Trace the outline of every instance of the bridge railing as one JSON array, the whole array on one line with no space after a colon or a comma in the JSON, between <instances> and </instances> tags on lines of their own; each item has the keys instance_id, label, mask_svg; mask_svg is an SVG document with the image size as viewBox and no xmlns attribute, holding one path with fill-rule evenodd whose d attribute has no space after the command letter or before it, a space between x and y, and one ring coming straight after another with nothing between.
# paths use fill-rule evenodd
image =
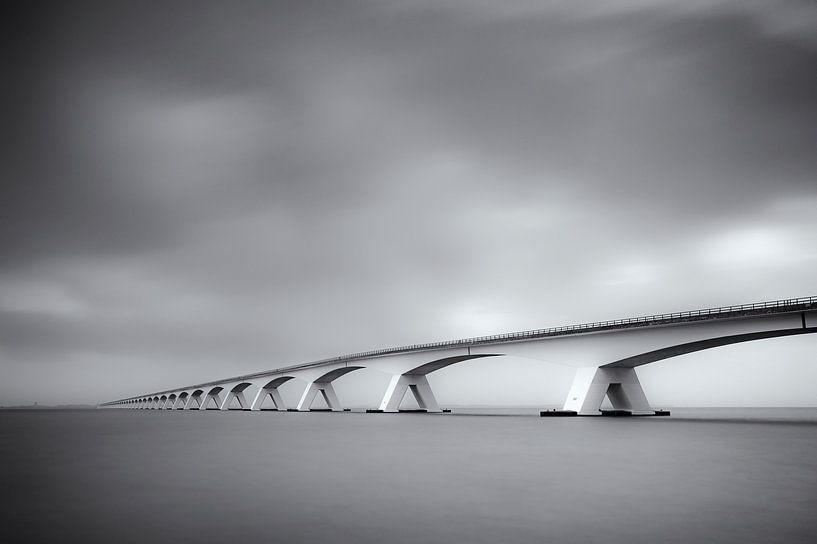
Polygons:
<instances>
[{"instance_id":1,"label":"bridge railing","mask_svg":"<svg viewBox=\"0 0 817 544\"><path fill-rule=\"evenodd\" d=\"M737 316L746 312L757 312L768 309L772 313L787 310L817 309L817 296L812 296L738 305L717 307L695 310L569 325L437 342L416 344L368 351L344 355L252 374L185 387L184 389L208 387L231 381L248 380L276 375L295 370L311 368L333 363L338 363L414 351L421 351L460 346L464 347L501 342L508 342L574 333L600 331L608 328L656 324L666 324L680 320L699 320L699 318ZM160 395L177 389L154 393Z\"/></svg>"},{"instance_id":2,"label":"bridge railing","mask_svg":"<svg viewBox=\"0 0 817 544\"><path fill-rule=\"evenodd\" d=\"M324 364L334 360L338 361L371 357L399 352L447 347L461 345L465 346L503 341L521 340L554 335L571 332L595 330L635 324L668 322L688 318L725 316L749 311L766 309L775 310L806 307L817 305L817 297L812 296L748 304L717 307L687 311L594 322L515 332L438 342L427 343L362 352L320 361L315 363Z\"/></svg>"},{"instance_id":3,"label":"bridge railing","mask_svg":"<svg viewBox=\"0 0 817 544\"><path fill-rule=\"evenodd\" d=\"M817 297L812 296L747 304L717 307L687 311L577 324L453 340L409 345L349 354L279 369L282 372L319 366L332 363L344 362L413 351L421 351L460 346L464 347L490 343L517 341L573 333L598 331L613 327L621 327L630 325L661 324L685 319L694 320L707 317L722 317L761 310L794 310L807 309L817 306ZM253 378L267 375L270 373L258 373L243 378Z\"/></svg>"}]
</instances>

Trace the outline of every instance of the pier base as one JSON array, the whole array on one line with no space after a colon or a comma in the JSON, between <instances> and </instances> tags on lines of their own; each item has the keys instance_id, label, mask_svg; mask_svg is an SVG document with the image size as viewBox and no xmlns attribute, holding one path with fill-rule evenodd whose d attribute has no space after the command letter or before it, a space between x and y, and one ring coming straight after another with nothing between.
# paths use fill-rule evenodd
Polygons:
<instances>
[{"instance_id":1,"label":"pier base","mask_svg":"<svg viewBox=\"0 0 817 544\"><path fill-rule=\"evenodd\" d=\"M665 416L670 416L670 410L655 410L651 412L643 412L635 413L631 411L623 410L601 410L596 414L580 414L574 411L568 410L544 410L540 412L540 417L598 417L602 416L611 417L627 417L631 416L636 417Z\"/></svg>"},{"instance_id":2,"label":"pier base","mask_svg":"<svg viewBox=\"0 0 817 544\"><path fill-rule=\"evenodd\" d=\"M570 410L544 410L540 412L540 417L572 417L578 415L576 411Z\"/></svg>"},{"instance_id":3,"label":"pier base","mask_svg":"<svg viewBox=\"0 0 817 544\"><path fill-rule=\"evenodd\" d=\"M598 415L605 397L609 399L614 411L624 411L638 413L654 413L645 395L634 368L619 368L587 367L578 369L563 409L567 411L573 411L581 415Z\"/></svg>"}]
</instances>

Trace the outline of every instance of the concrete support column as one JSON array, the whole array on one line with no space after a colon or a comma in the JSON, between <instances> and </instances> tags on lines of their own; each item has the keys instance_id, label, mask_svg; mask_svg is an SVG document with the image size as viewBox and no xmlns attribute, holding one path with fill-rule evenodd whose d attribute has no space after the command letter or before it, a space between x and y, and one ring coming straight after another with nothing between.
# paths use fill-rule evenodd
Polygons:
<instances>
[{"instance_id":1,"label":"concrete support column","mask_svg":"<svg viewBox=\"0 0 817 544\"><path fill-rule=\"evenodd\" d=\"M187 401L183 409L185 410L198 409L202 406L202 402L201 398L203 394L196 395L192 394L188 396Z\"/></svg>"},{"instance_id":2,"label":"concrete support column","mask_svg":"<svg viewBox=\"0 0 817 544\"><path fill-rule=\"evenodd\" d=\"M564 410L573 411L581 415L590 415L599 414L603 399L607 396L615 410L621 410L631 412L654 412L645 395L634 368L612 368L586 367L577 369L569 394L564 406Z\"/></svg>"},{"instance_id":3,"label":"concrete support column","mask_svg":"<svg viewBox=\"0 0 817 544\"><path fill-rule=\"evenodd\" d=\"M420 408L430 412L441 412L439 405L428 382L426 375L416 375L405 374L393 376L378 410L385 412L395 412L399 411L399 407L407 391L411 390Z\"/></svg>"},{"instance_id":4,"label":"concrete support column","mask_svg":"<svg viewBox=\"0 0 817 544\"><path fill-rule=\"evenodd\" d=\"M248 409L247 401L242 391L231 391L227 393L223 402L220 406L220 410L228 410L231 403L232 403L233 399L237 399L241 409L246 410Z\"/></svg>"},{"instance_id":5,"label":"concrete support column","mask_svg":"<svg viewBox=\"0 0 817 544\"><path fill-rule=\"evenodd\" d=\"M207 410L207 405L210 399L214 399L213 400L217 409L219 409L222 403L220 395L220 391L212 391L202 396L203 398L202 402L199 408L201 410Z\"/></svg>"},{"instance_id":6,"label":"concrete support column","mask_svg":"<svg viewBox=\"0 0 817 544\"><path fill-rule=\"evenodd\" d=\"M260 388L252 404L251 409L255 411L260 410L263 403L267 396L269 396L273 402L275 407L279 411L286 411L286 407L279 391L277 387L270 388Z\"/></svg>"},{"instance_id":7,"label":"concrete support column","mask_svg":"<svg viewBox=\"0 0 817 544\"><path fill-rule=\"evenodd\" d=\"M297 411L309 411L312 404L319 391L322 394L325 401L331 411L336 412L343 411L331 382L311 382L307 387L302 396L297 406Z\"/></svg>"}]
</instances>

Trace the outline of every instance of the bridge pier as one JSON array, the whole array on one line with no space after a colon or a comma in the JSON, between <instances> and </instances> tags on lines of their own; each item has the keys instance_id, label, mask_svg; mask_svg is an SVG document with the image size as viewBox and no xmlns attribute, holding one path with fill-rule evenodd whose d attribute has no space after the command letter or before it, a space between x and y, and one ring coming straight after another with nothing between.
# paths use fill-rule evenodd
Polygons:
<instances>
[{"instance_id":1,"label":"bridge pier","mask_svg":"<svg viewBox=\"0 0 817 544\"><path fill-rule=\"evenodd\" d=\"M177 398L177 402L173 409L175 409L179 410L180 409L184 409L188 399L190 395L186 392L181 392Z\"/></svg>"},{"instance_id":2,"label":"bridge pier","mask_svg":"<svg viewBox=\"0 0 817 544\"><path fill-rule=\"evenodd\" d=\"M214 401L216 409L220 409L222 403L221 399L220 394L223 388L219 386L213 388L207 393L203 397L202 403L199 407L200 410L206 410L208 402L212 399Z\"/></svg>"},{"instance_id":3,"label":"bridge pier","mask_svg":"<svg viewBox=\"0 0 817 544\"><path fill-rule=\"evenodd\" d=\"M634 368L620 368L587 367L578 369L563 409L566 412L574 412L580 415L597 415L601 413L601 405L604 400L605 396L610 400L614 410L632 413L654 413L647 399Z\"/></svg>"},{"instance_id":4,"label":"bridge pier","mask_svg":"<svg viewBox=\"0 0 817 544\"><path fill-rule=\"evenodd\" d=\"M268 395L272 400L277 411L286 411L287 409L280 393L278 387L293 378L289 376L285 376L274 379L260 388L252 404L250 409L254 411L260 410L262 405Z\"/></svg>"},{"instance_id":5,"label":"bridge pier","mask_svg":"<svg viewBox=\"0 0 817 544\"><path fill-rule=\"evenodd\" d=\"M246 382L245 384L241 384L234 387L228 392L220 406L220 410L228 410L234 398L237 400L242 410L250 410L243 392L250 384Z\"/></svg>"},{"instance_id":6,"label":"bridge pier","mask_svg":"<svg viewBox=\"0 0 817 544\"><path fill-rule=\"evenodd\" d=\"M319 391L320 392L330 410L334 412L338 412L343 411L337 396L331 382L318 382L316 381L309 384L303 394L296 408L297 411L309 411L313 402Z\"/></svg>"},{"instance_id":7,"label":"bridge pier","mask_svg":"<svg viewBox=\"0 0 817 544\"><path fill-rule=\"evenodd\" d=\"M349 373L364 368L360 366L348 366L344 364L332 370L316 369L303 377L307 379L308 385L303 394L297 406L296 411L309 411L312 404L319 391L320 391L330 411L339 412L343 410L332 384L334 380ZM311 382L306 376L312 377Z\"/></svg>"},{"instance_id":8,"label":"bridge pier","mask_svg":"<svg viewBox=\"0 0 817 544\"><path fill-rule=\"evenodd\" d=\"M203 404L202 399L203 391L197 390L188 396L187 401L183 409L183 410L200 409ZM192 406L195 402L195 407Z\"/></svg>"},{"instance_id":9,"label":"bridge pier","mask_svg":"<svg viewBox=\"0 0 817 544\"><path fill-rule=\"evenodd\" d=\"M425 375L402 374L393 376L390 382L378 411L387 412L398 412L401 403L407 391L411 390L420 408L429 412L442 412Z\"/></svg>"}]
</instances>

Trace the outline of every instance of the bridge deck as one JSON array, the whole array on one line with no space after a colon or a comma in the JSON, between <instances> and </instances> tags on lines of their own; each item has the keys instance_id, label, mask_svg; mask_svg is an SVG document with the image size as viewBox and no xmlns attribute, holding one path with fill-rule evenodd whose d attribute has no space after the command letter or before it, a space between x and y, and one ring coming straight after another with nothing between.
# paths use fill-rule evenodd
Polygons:
<instances>
[{"instance_id":1,"label":"bridge deck","mask_svg":"<svg viewBox=\"0 0 817 544\"><path fill-rule=\"evenodd\" d=\"M175 391L204 388L229 382L242 381L274 376L289 372L339 363L345 363L385 356L449 348L494 345L513 342L522 342L562 336L586 334L636 328L652 328L694 322L743 318L810 311L817 310L817 296L755 303L620 319L476 337L388 348L345 355L239 376L142 395L127 398L102 404L106 405L125 400L161 395Z\"/></svg>"}]
</instances>

